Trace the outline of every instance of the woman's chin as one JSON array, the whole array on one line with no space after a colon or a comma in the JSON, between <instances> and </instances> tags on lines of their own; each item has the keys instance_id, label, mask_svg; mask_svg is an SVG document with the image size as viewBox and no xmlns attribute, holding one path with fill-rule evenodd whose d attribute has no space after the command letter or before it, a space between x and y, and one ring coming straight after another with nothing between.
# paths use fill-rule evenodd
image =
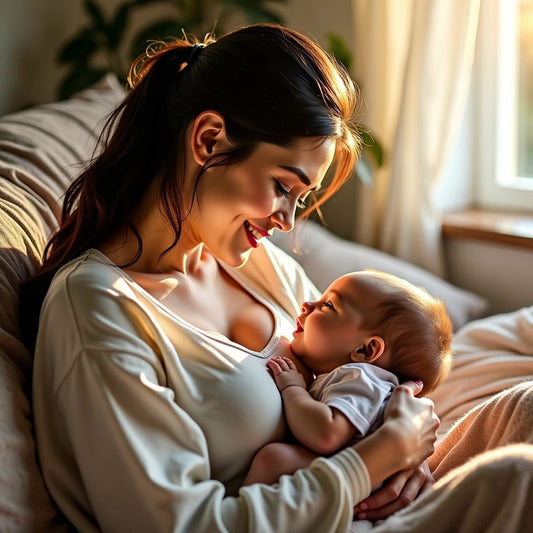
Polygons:
<instances>
[{"instance_id":1,"label":"woman's chin","mask_svg":"<svg viewBox=\"0 0 533 533\"><path fill-rule=\"evenodd\" d=\"M234 266L237 268L239 268L244 266L248 261L253 250L251 249L248 250L240 254L240 263L237 265Z\"/></svg>"},{"instance_id":2,"label":"woman's chin","mask_svg":"<svg viewBox=\"0 0 533 533\"><path fill-rule=\"evenodd\" d=\"M235 268L240 268L244 266L249 260L252 249L247 250L234 253L230 253L217 255L217 258L221 260L226 263L226 264Z\"/></svg>"}]
</instances>

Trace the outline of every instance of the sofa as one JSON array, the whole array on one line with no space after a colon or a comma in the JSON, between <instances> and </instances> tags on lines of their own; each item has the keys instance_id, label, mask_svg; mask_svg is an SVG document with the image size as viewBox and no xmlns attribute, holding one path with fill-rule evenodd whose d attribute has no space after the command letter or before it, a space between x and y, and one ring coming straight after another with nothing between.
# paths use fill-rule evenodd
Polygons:
<instances>
[{"instance_id":1,"label":"sofa","mask_svg":"<svg viewBox=\"0 0 533 533\"><path fill-rule=\"evenodd\" d=\"M2 407L0 414L0 529L4 532L39 531L66 531L70 528L48 495L38 466L32 427L31 391L32 355L20 341L19 308L20 285L30 277L38 267L46 241L56 227L60 212L62 194L86 161L90 159L100 130L109 112L124 97L124 89L113 75L107 75L99 83L67 100L39 106L5 116L0 121L0 394ZM373 249L340 239L314 221L298 226L295 237L280 234L275 237L276 243L299 260L318 287L323 290L336 276L349 271L370 268L392 272L422 286L445 302L456 329L483 315L488 305L484 299L403 261Z\"/></svg>"}]
</instances>

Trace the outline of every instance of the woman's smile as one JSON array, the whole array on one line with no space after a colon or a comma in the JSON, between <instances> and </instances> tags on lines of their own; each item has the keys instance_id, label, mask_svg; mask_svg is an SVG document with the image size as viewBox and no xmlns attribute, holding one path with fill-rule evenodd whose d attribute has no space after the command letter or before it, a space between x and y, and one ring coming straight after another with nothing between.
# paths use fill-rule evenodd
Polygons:
<instances>
[{"instance_id":1,"label":"woman's smile","mask_svg":"<svg viewBox=\"0 0 533 533\"><path fill-rule=\"evenodd\" d=\"M247 236L250 243L253 248L257 248L260 244L260 240L265 237L269 237L271 235L271 231L267 231L259 227L252 224L248 221L244 221L244 225Z\"/></svg>"},{"instance_id":2,"label":"woman's smile","mask_svg":"<svg viewBox=\"0 0 533 533\"><path fill-rule=\"evenodd\" d=\"M311 191L319 188L323 178L332 161L336 142L330 139L305 138L295 141L288 148L267 143L260 143L254 151L246 160L231 166L210 168L201 179L198 191L198 200L186 222L199 242L203 242L213 255L231 265L237 267L243 265L247 260L250 252L260 246L262 239L269 237L275 229L289 232L293 226L297 206ZM222 143L221 148L226 148L227 143Z\"/></svg>"}]
</instances>

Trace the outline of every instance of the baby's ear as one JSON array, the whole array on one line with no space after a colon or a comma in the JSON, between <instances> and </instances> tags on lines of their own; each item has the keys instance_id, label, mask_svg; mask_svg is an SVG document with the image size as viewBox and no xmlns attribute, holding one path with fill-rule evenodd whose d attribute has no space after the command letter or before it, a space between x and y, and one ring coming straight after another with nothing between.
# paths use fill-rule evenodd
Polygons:
<instances>
[{"instance_id":1,"label":"baby's ear","mask_svg":"<svg viewBox=\"0 0 533 533\"><path fill-rule=\"evenodd\" d=\"M376 361L385 352L385 342L383 338L379 336L371 336L361 345L351 352L351 360L354 362L362 362L371 363Z\"/></svg>"}]
</instances>

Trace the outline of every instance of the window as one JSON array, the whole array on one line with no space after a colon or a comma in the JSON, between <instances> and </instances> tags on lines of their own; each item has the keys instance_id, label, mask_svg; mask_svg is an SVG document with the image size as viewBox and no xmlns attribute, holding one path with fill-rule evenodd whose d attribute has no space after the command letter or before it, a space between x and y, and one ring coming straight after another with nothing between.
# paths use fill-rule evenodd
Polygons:
<instances>
[{"instance_id":1,"label":"window","mask_svg":"<svg viewBox=\"0 0 533 533\"><path fill-rule=\"evenodd\" d=\"M517 146L518 158L518 176L533 179L533 0L521 0L519 10L519 25L518 62L519 69L518 76L518 142Z\"/></svg>"},{"instance_id":2,"label":"window","mask_svg":"<svg viewBox=\"0 0 533 533\"><path fill-rule=\"evenodd\" d=\"M493 208L510 208L533 211L533 0L485 0L481 5L477 47L474 63L474 78L472 90L473 110L474 159L473 172L476 177L474 197L479 206Z\"/></svg>"}]
</instances>

